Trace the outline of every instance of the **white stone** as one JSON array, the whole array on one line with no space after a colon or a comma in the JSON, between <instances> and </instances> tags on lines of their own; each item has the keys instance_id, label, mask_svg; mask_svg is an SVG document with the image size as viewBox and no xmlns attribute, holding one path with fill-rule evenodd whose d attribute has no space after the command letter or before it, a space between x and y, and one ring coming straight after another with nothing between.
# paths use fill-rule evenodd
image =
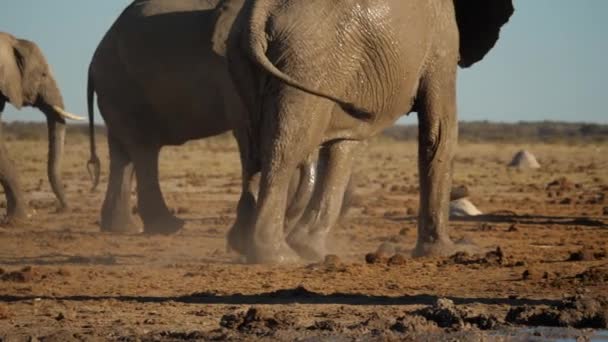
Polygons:
<instances>
[{"instance_id":1,"label":"white stone","mask_svg":"<svg viewBox=\"0 0 608 342\"><path fill-rule=\"evenodd\" d=\"M450 217L464 217L481 215L483 213L465 197L460 199L456 200L450 202Z\"/></svg>"},{"instance_id":2,"label":"white stone","mask_svg":"<svg viewBox=\"0 0 608 342\"><path fill-rule=\"evenodd\" d=\"M526 168L533 169L537 169L541 167L534 155L528 151L522 150L517 153L509 164L508 167L513 167L525 169Z\"/></svg>"}]
</instances>

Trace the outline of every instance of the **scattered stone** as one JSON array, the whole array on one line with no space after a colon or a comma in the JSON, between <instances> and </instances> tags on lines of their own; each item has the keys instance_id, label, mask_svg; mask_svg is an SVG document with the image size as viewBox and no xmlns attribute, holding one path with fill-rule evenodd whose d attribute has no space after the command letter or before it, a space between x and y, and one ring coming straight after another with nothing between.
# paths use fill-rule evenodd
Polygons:
<instances>
[{"instance_id":1,"label":"scattered stone","mask_svg":"<svg viewBox=\"0 0 608 342\"><path fill-rule=\"evenodd\" d=\"M8 282L12 282L21 283L31 282L34 278L34 274L33 270L31 266L26 266L20 270L11 272L4 273L0 273L0 280Z\"/></svg>"},{"instance_id":2,"label":"scattered stone","mask_svg":"<svg viewBox=\"0 0 608 342\"><path fill-rule=\"evenodd\" d=\"M522 272L522 280L536 280L549 279L549 275L548 272L544 271L540 271L536 269L532 268L528 268Z\"/></svg>"},{"instance_id":3,"label":"scattered stone","mask_svg":"<svg viewBox=\"0 0 608 342\"><path fill-rule=\"evenodd\" d=\"M403 254L397 253L388 259L387 263L389 266L393 266L404 265L407 263L407 259Z\"/></svg>"},{"instance_id":4,"label":"scattered stone","mask_svg":"<svg viewBox=\"0 0 608 342\"><path fill-rule=\"evenodd\" d=\"M511 323L532 326L574 327L579 329L586 328L604 329L608 328L608 302L604 299L599 299L587 298L583 296L578 296L566 299L554 306L523 306L512 308L508 313L506 317L506 321Z\"/></svg>"},{"instance_id":5,"label":"scattered stone","mask_svg":"<svg viewBox=\"0 0 608 342\"><path fill-rule=\"evenodd\" d=\"M595 254L592 249L588 248L589 247L585 247L579 251L570 253L569 258L565 261L591 261L596 260L596 258Z\"/></svg>"},{"instance_id":6,"label":"scattered stone","mask_svg":"<svg viewBox=\"0 0 608 342\"><path fill-rule=\"evenodd\" d=\"M537 169L541 167L534 155L528 151L523 150L516 153L512 160L508 165L509 167L513 167L521 169Z\"/></svg>"},{"instance_id":7,"label":"scattered stone","mask_svg":"<svg viewBox=\"0 0 608 342\"><path fill-rule=\"evenodd\" d=\"M596 267L592 267L576 275L574 278L583 284L587 285L592 284L602 284L608 281L608 266L600 266Z\"/></svg>"},{"instance_id":8,"label":"scattered stone","mask_svg":"<svg viewBox=\"0 0 608 342\"><path fill-rule=\"evenodd\" d=\"M471 255L465 252L459 252L451 256L446 260L442 261L440 265L451 265L455 264L464 265L474 265L499 266L506 264L506 259L504 254L501 248L497 246L496 250L488 252L483 256L477 255Z\"/></svg>"},{"instance_id":9,"label":"scattered stone","mask_svg":"<svg viewBox=\"0 0 608 342\"><path fill-rule=\"evenodd\" d=\"M452 201L450 203L450 217L465 217L481 215L483 213L466 198L463 198L458 200Z\"/></svg>"},{"instance_id":10,"label":"scattered stone","mask_svg":"<svg viewBox=\"0 0 608 342\"><path fill-rule=\"evenodd\" d=\"M388 260L387 254L376 252L373 253L370 253L366 254L365 259L366 263L369 264L385 264Z\"/></svg>"}]
</instances>

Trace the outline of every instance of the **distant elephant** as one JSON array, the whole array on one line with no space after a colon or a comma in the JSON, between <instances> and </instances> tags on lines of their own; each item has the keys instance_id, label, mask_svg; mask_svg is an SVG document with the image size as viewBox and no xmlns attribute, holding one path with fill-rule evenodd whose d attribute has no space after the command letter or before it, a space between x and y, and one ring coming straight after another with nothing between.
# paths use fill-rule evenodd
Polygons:
<instances>
[{"instance_id":1,"label":"distant elephant","mask_svg":"<svg viewBox=\"0 0 608 342\"><path fill-rule=\"evenodd\" d=\"M15 108L20 109L24 106L36 107L46 115L47 119L49 144L48 151L48 175L51 186L59 202L60 210L68 207L60 172L60 165L63 152L65 136L65 119L83 119L75 115L65 111L61 92L41 51L35 43L22 39L18 39L7 33L0 32L0 117L7 102L11 103ZM4 189L7 202L6 222L24 219L28 216L23 190L18 179L17 172L8 156L8 152L4 144L0 126L0 182Z\"/></svg>"},{"instance_id":2,"label":"distant elephant","mask_svg":"<svg viewBox=\"0 0 608 342\"><path fill-rule=\"evenodd\" d=\"M136 176L138 209L144 224L144 233L169 234L178 231L185 223L170 212L163 198L159 183L158 164L159 151L165 145L180 145L190 140L208 137L232 130L236 120L242 120L244 109L228 72L225 57L225 44L232 24L245 0L232 1L229 5L216 7L221 0L150 0L134 2L127 7L105 35L95 52L89 68L88 100L90 127L91 157L89 165L95 187L98 183L100 166L95 145L93 115L93 96L97 93L97 103L108 129L108 141L110 157L110 176L101 215L101 231L130 232L138 230L131 217L130 197L132 174ZM311 197L315 170L314 155L300 167L300 177L293 177L293 198L288 215L296 221ZM239 237L228 237L233 241Z\"/></svg>"},{"instance_id":3,"label":"distant elephant","mask_svg":"<svg viewBox=\"0 0 608 342\"><path fill-rule=\"evenodd\" d=\"M419 142L420 206L415 256L446 255L471 247L453 243L449 235L448 218L452 160L457 140L456 88L457 66L467 67L482 59L498 39L500 29L514 12L511 0L248 0L234 23L228 43L227 55L230 71L246 108L251 109L236 129L241 151L246 151L245 180L261 170L259 197L243 214L253 218L251 225L235 235L249 234L245 255L250 262L286 262L298 257L318 259L324 256L326 237L336 220L353 161L355 148L359 142L377 134L392 124L404 113L417 112L419 120ZM328 166L318 176L319 185L311 202L313 206L289 235L282 234L287 185L297 165L320 145L323 151L320 162ZM246 191L242 196L251 197Z\"/></svg>"}]
</instances>

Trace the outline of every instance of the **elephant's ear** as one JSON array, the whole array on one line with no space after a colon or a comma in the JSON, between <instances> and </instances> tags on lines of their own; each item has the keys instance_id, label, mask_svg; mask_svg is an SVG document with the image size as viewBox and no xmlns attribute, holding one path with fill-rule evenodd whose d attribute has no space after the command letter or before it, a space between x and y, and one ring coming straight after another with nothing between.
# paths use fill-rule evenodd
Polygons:
<instances>
[{"instance_id":1,"label":"elephant's ear","mask_svg":"<svg viewBox=\"0 0 608 342\"><path fill-rule=\"evenodd\" d=\"M16 49L5 42L0 42L0 93L7 97L10 103L19 110L23 105L22 78L22 57Z\"/></svg>"},{"instance_id":2,"label":"elephant's ear","mask_svg":"<svg viewBox=\"0 0 608 342\"><path fill-rule=\"evenodd\" d=\"M469 67L483 58L494 46L499 37L500 30L503 25L507 23L514 11L512 0L454 0L454 4L460 36L460 58L459 65L462 67Z\"/></svg>"}]
</instances>

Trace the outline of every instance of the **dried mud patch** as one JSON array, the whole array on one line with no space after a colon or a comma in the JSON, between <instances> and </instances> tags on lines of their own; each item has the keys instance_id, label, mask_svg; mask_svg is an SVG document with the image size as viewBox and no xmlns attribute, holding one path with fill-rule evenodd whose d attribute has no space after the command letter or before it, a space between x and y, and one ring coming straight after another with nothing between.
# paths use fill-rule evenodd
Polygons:
<instances>
[{"instance_id":1,"label":"dried mud patch","mask_svg":"<svg viewBox=\"0 0 608 342\"><path fill-rule=\"evenodd\" d=\"M294 318L284 311L273 313L267 311L261 308L253 307L244 312L234 313L223 315L219 323L221 327L231 330L235 330L242 333L260 336L270 336L279 330L286 330L292 328L296 322Z\"/></svg>"},{"instance_id":2,"label":"dried mud patch","mask_svg":"<svg viewBox=\"0 0 608 342\"><path fill-rule=\"evenodd\" d=\"M483 330L493 329L498 325L499 321L494 315L490 315L484 312L476 312L469 307L461 308L456 306L453 301L445 298L440 298L434 305L415 311L414 314L421 316L435 323L442 328L447 328L457 330L467 329L472 327L476 327Z\"/></svg>"},{"instance_id":3,"label":"dried mud patch","mask_svg":"<svg viewBox=\"0 0 608 342\"><path fill-rule=\"evenodd\" d=\"M515 324L531 326L574 327L572 328L589 328L604 329L608 328L608 302L606 298L600 299L588 298L581 296L566 299L557 305L548 307L534 306L525 306L513 308L509 311L506 317L507 322Z\"/></svg>"}]
</instances>

